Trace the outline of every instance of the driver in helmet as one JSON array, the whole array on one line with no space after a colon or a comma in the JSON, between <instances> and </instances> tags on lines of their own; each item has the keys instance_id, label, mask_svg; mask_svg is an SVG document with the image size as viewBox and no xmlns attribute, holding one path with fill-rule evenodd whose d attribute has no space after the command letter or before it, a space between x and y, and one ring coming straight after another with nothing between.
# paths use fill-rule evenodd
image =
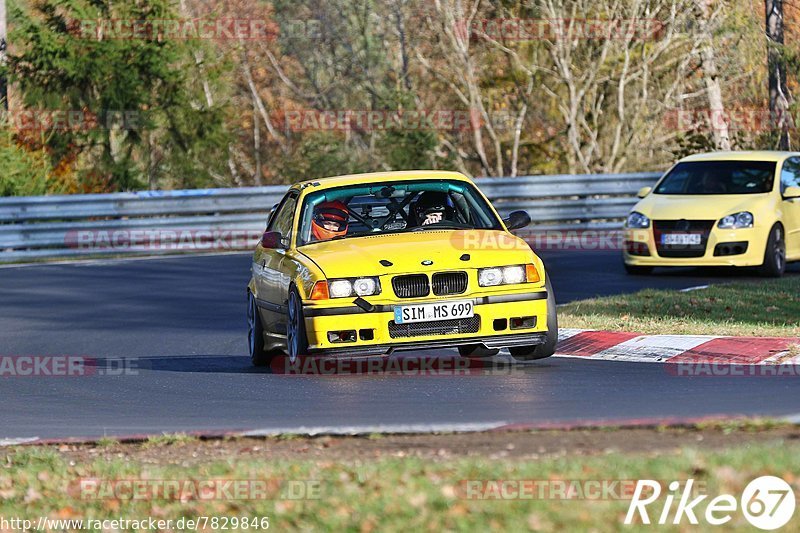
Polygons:
<instances>
[{"instance_id":1,"label":"driver in helmet","mask_svg":"<svg viewBox=\"0 0 800 533\"><path fill-rule=\"evenodd\" d=\"M347 206L342 201L332 201L324 202L315 207L311 227L311 231L314 241L322 241L329 240L333 238L346 235L348 228L349 211Z\"/></svg>"},{"instance_id":2,"label":"driver in helmet","mask_svg":"<svg viewBox=\"0 0 800 533\"><path fill-rule=\"evenodd\" d=\"M419 226L425 226L438 223L452 219L452 209L448 204L448 197L447 193L438 191L426 191L421 194L414 204L413 208L416 221Z\"/></svg>"}]
</instances>

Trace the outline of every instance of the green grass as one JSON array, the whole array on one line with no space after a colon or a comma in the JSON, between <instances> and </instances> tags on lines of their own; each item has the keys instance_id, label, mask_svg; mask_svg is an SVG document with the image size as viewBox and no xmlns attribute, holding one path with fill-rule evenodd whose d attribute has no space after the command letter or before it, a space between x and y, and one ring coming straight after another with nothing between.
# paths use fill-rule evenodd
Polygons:
<instances>
[{"instance_id":1,"label":"green grass","mask_svg":"<svg viewBox=\"0 0 800 533\"><path fill-rule=\"evenodd\" d=\"M464 480L633 480L645 478L663 481L694 479L712 496L725 492L739 496L747 482L761 475L778 475L798 485L793 475L800 467L800 442L776 440L718 451L703 451L687 447L670 453L628 455L615 453L586 457L573 455L532 460L493 458L462 458L434 461L416 458L363 459L348 463L304 460L275 461L232 457L224 462L203 463L190 467L153 465L114 455L87 463L70 461L51 448L25 446L0 452L0 517L111 518L141 519L150 516L167 519L203 516L268 516L272 530L322 530L373 531L510 530L619 531L628 506L628 501L532 500L483 501L463 498ZM268 491L274 499L197 501L88 499L82 496L77 484L80 478L114 479L193 480L216 479L277 480ZM280 499L281 483L287 480L318 480L320 499L292 500ZM747 525L739 511L725 529ZM656 519L664 500L652 512ZM643 531L649 527L626 527ZM713 530L702 526L693 530Z\"/></svg>"},{"instance_id":2,"label":"green grass","mask_svg":"<svg viewBox=\"0 0 800 533\"><path fill-rule=\"evenodd\" d=\"M741 282L717 285L704 289L687 292L650 289L631 294L590 299L571 303L559 307L559 327L625 331L648 334L703 334L716 335L800 337L800 277L793 276L781 279L756 282Z\"/></svg>"}]
</instances>

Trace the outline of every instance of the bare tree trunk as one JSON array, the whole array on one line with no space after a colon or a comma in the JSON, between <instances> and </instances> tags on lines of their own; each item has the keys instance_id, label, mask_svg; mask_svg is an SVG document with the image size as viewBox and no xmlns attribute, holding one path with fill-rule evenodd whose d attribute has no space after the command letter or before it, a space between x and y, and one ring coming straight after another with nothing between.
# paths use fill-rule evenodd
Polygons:
<instances>
[{"instance_id":1,"label":"bare tree trunk","mask_svg":"<svg viewBox=\"0 0 800 533\"><path fill-rule=\"evenodd\" d=\"M261 144L260 126L258 112L258 107L254 98L253 101L253 137L255 166L254 173L254 181L257 186L262 186L262 171L261 156L260 152Z\"/></svg>"},{"instance_id":2,"label":"bare tree trunk","mask_svg":"<svg viewBox=\"0 0 800 533\"><path fill-rule=\"evenodd\" d=\"M769 107L772 127L776 126L780 129L779 150L789 150L789 140L787 114L789 106L789 96L786 83L786 66L783 57L784 31L783 0L765 0L766 32L768 40L768 69Z\"/></svg>"},{"instance_id":3,"label":"bare tree trunk","mask_svg":"<svg viewBox=\"0 0 800 533\"><path fill-rule=\"evenodd\" d=\"M6 6L5 0L0 0L0 66L6 65L7 43L7 29ZM8 89L7 78L4 76L0 76L0 99L5 110L8 110Z\"/></svg>"},{"instance_id":4,"label":"bare tree trunk","mask_svg":"<svg viewBox=\"0 0 800 533\"><path fill-rule=\"evenodd\" d=\"M731 149L729 130L725 110L719 78L719 74L710 25L711 17L709 0L696 0L695 5L700 19L700 37L704 43L700 49L703 77L707 92L707 98L709 106L709 115L712 121L710 125L714 142L717 148L727 151Z\"/></svg>"}]
</instances>

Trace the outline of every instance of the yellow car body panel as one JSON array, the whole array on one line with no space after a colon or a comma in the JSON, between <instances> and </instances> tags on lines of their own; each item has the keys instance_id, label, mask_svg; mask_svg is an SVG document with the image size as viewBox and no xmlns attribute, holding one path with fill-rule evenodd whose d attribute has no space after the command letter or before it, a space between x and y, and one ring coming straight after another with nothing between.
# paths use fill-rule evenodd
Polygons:
<instances>
[{"instance_id":1,"label":"yellow car body panel","mask_svg":"<svg viewBox=\"0 0 800 533\"><path fill-rule=\"evenodd\" d=\"M258 300L268 348L285 348L286 307L290 288L295 286L302 301L309 352L314 353L367 353L371 347L381 347L376 353L389 353L395 349L432 342L438 345L456 346L472 340L490 338L500 346L503 336L540 335L547 332L548 300L544 265L527 244L505 228L494 230L433 230L380 234L309 243L297 246L301 209L296 209L292 225L292 237L285 249L266 249L259 243L253 257L253 274L248 289ZM480 323L477 331L471 333L416 335L403 338L391 338L388 324L394 319L394 306L470 300ZM394 183L412 180L455 180L474 185L470 179L460 173L436 171L414 171L367 174L310 180L292 186L289 193L297 196L297 206L302 206L306 195L330 188L379 182ZM392 279L396 275L427 274L455 271L466 272L468 283L465 293L442 296L429 295L421 298L400 298L393 292ZM378 277L382 289L379 295L365 297L375 310L367 313L353 302L354 297L311 300L311 292L316 282L339 278L356 278L365 276ZM479 287L478 268L534 264L539 276L539 281L491 287ZM343 344L330 342L327 333L341 330L373 330L372 338ZM514 317L536 317L534 326L512 330L508 324ZM475 186L475 191L483 197L497 219L501 220L489 202ZM506 321L506 328L498 328L496 321Z\"/></svg>"},{"instance_id":2,"label":"yellow car body panel","mask_svg":"<svg viewBox=\"0 0 800 533\"><path fill-rule=\"evenodd\" d=\"M623 250L624 263L636 267L685 266L760 266L764 262L768 238L773 227L777 224L783 226L786 238L786 261L800 260L800 200L782 198L780 183L783 164L790 158L800 158L800 153L784 152L752 151L748 152L719 152L690 156L677 162L720 161L763 161L776 163L773 188L768 192L747 194L712 194L690 195L656 194L652 192L670 172L665 173L653 189L633 207L632 212L639 212L651 220L649 228L641 229L624 227L624 241L647 244L649 255L632 255L627 248ZM658 250L653 221L678 221L683 220L714 221L708 236L704 255L698 257L663 257ZM752 227L737 229L721 229L718 222L724 217L744 211L752 213L754 221ZM717 245L748 242L746 252L738 254L724 256L714 255Z\"/></svg>"}]
</instances>

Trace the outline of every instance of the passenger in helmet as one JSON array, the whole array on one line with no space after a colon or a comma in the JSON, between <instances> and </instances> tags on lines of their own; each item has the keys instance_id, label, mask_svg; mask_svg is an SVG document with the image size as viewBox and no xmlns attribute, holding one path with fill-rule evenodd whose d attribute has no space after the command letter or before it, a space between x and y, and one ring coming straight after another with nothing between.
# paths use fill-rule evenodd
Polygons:
<instances>
[{"instance_id":1,"label":"passenger in helmet","mask_svg":"<svg viewBox=\"0 0 800 533\"><path fill-rule=\"evenodd\" d=\"M346 235L348 227L349 211L347 206L342 201L331 201L324 202L315 207L311 227L312 236L314 241L322 241L329 240L333 238Z\"/></svg>"},{"instance_id":2,"label":"passenger in helmet","mask_svg":"<svg viewBox=\"0 0 800 533\"><path fill-rule=\"evenodd\" d=\"M416 222L418 226L425 226L451 220L453 211L448 202L448 196L445 192L435 191L427 191L422 193L413 205L413 210Z\"/></svg>"}]
</instances>

